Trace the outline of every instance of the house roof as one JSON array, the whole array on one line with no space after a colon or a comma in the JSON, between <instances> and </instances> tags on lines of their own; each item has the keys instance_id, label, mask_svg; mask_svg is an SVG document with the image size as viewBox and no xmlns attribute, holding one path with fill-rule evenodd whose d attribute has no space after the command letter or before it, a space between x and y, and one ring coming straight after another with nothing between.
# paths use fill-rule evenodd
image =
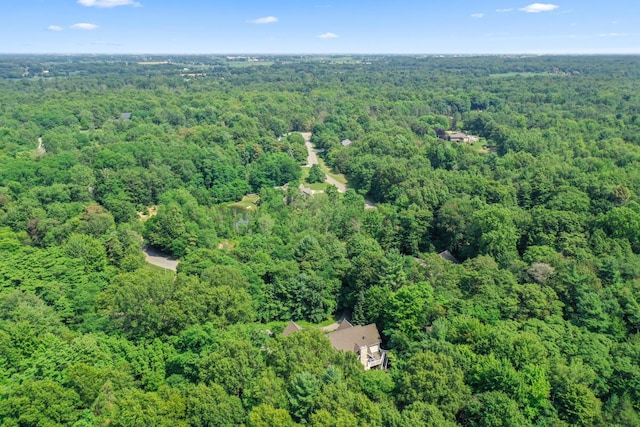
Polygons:
<instances>
[{"instance_id":1,"label":"house roof","mask_svg":"<svg viewBox=\"0 0 640 427\"><path fill-rule=\"evenodd\" d=\"M370 324L365 326L353 326L350 328L346 327L342 329L339 329L329 334L328 337L331 342L333 347L338 350L349 351L353 351L363 346L370 346L382 343L381 340L380 334L375 324Z\"/></svg>"},{"instance_id":2,"label":"house roof","mask_svg":"<svg viewBox=\"0 0 640 427\"><path fill-rule=\"evenodd\" d=\"M344 319L342 319L339 323L338 328L336 328L336 330L340 330L350 328L354 327L353 326L348 320Z\"/></svg>"},{"instance_id":3,"label":"house roof","mask_svg":"<svg viewBox=\"0 0 640 427\"><path fill-rule=\"evenodd\" d=\"M475 135L465 134L467 133L456 131L447 131L446 134L449 140L461 140L466 141L466 140L474 142L479 140L479 137Z\"/></svg>"},{"instance_id":4,"label":"house roof","mask_svg":"<svg viewBox=\"0 0 640 427\"><path fill-rule=\"evenodd\" d=\"M283 331L282 334L283 336L287 336L295 332L302 330L302 328L293 321L290 321L290 322L287 326Z\"/></svg>"},{"instance_id":5,"label":"house roof","mask_svg":"<svg viewBox=\"0 0 640 427\"><path fill-rule=\"evenodd\" d=\"M121 113L121 118L124 120L129 120L131 117L132 113Z\"/></svg>"},{"instance_id":6,"label":"house roof","mask_svg":"<svg viewBox=\"0 0 640 427\"><path fill-rule=\"evenodd\" d=\"M446 250L438 254L442 257L442 258L453 263L457 264L461 263L447 250Z\"/></svg>"},{"instance_id":7,"label":"house roof","mask_svg":"<svg viewBox=\"0 0 640 427\"><path fill-rule=\"evenodd\" d=\"M344 139L346 140L341 141L342 146L346 147L352 144L352 141L349 139Z\"/></svg>"},{"instance_id":8,"label":"house roof","mask_svg":"<svg viewBox=\"0 0 640 427\"><path fill-rule=\"evenodd\" d=\"M454 139L456 140L460 139L461 140L468 139L469 137L469 136L463 133L455 132L457 133L453 133L449 134L449 139L454 140Z\"/></svg>"}]
</instances>

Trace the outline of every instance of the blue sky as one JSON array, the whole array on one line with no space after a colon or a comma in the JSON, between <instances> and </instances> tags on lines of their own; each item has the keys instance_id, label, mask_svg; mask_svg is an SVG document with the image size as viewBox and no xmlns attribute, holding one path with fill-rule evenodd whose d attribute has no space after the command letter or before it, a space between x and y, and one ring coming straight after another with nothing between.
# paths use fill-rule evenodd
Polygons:
<instances>
[{"instance_id":1,"label":"blue sky","mask_svg":"<svg viewBox=\"0 0 640 427\"><path fill-rule=\"evenodd\" d=\"M3 14L0 18L0 53L284 53L384 53L407 54L420 53L453 54L550 53L554 54L640 53L640 0L553 0L540 2L509 0L449 0L445 1L411 0L382 1L378 0L252 0L4 0Z\"/></svg>"}]
</instances>

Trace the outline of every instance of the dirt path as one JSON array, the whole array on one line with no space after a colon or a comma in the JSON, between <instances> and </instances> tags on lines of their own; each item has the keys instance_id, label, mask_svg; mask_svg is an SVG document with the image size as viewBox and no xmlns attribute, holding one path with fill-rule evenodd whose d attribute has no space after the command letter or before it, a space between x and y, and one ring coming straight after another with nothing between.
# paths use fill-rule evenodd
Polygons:
<instances>
[{"instance_id":1,"label":"dirt path","mask_svg":"<svg viewBox=\"0 0 640 427\"><path fill-rule=\"evenodd\" d=\"M145 258L148 263L168 270L177 271L177 267L179 263L179 260L169 256L151 247L144 245L142 249L145 254Z\"/></svg>"}]
</instances>

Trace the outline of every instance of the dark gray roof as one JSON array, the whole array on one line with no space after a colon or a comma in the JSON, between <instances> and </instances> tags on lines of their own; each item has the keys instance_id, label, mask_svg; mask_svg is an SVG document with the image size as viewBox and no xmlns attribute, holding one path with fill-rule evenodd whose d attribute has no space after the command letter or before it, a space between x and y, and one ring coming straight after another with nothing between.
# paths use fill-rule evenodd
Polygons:
<instances>
[{"instance_id":1,"label":"dark gray roof","mask_svg":"<svg viewBox=\"0 0 640 427\"><path fill-rule=\"evenodd\" d=\"M458 264L460 263L447 249L439 254L442 258L453 263Z\"/></svg>"}]
</instances>

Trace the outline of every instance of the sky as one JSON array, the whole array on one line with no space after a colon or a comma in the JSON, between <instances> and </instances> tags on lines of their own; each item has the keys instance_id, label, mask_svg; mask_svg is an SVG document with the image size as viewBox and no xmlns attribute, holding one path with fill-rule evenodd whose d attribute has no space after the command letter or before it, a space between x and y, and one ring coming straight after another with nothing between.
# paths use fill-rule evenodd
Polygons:
<instances>
[{"instance_id":1,"label":"sky","mask_svg":"<svg viewBox=\"0 0 640 427\"><path fill-rule=\"evenodd\" d=\"M640 0L553 0L540 3L516 0L240 0L4 0L0 17L0 53L191 54L340 54L345 53L388 54L640 54Z\"/></svg>"}]
</instances>

